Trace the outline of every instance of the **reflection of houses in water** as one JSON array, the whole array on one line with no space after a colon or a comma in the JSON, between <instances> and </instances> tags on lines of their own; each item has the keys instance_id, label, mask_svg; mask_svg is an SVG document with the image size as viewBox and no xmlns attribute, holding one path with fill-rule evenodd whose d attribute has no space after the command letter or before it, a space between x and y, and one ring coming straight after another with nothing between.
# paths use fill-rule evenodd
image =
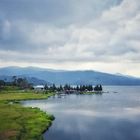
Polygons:
<instances>
[{"instance_id":1,"label":"reflection of houses in water","mask_svg":"<svg viewBox=\"0 0 140 140\"><path fill-rule=\"evenodd\" d=\"M65 90L61 91L58 91L55 93L61 95L66 94L79 94L81 92L74 90Z\"/></svg>"}]
</instances>

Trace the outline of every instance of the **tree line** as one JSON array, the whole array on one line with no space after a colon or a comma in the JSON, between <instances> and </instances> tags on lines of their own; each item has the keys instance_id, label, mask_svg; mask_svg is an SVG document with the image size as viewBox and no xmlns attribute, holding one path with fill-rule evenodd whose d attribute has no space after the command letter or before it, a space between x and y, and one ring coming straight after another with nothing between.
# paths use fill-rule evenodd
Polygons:
<instances>
[{"instance_id":1,"label":"tree line","mask_svg":"<svg viewBox=\"0 0 140 140\"><path fill-rule=\"evenodd\" d=\"M45 90L52 91L77 91L81 92L86 91L94 91L92 90L97 91L102 91L102 86L100 85L96 85L93 89L93 86L91 85L82 85L72 86L68 84L66 84L63 86L64 85L56 86L54 83L52 86L48 86L46 83L45 88Z\"/></svg>"},{"instance_id":2,"label":"tree line","mask_svg":"<svg viewBox=\"0 0 140 140\"><path fill-rule=\"evenodd\" d=\"M26 89L30 88L30 89L34 86L32 84L28 82L26 78L18 78L17 76L13 76L11 81L7 82L5 78L5 80L0 80L0 89L1 89L5 86L16 86L20 88L21 89Z\"/></svg>"},{"instance_id":3,"label":"tree line","mask_svg":"<svg viewBox=\"0 0 140 140\"><path fill-rule=\"evenodd\" d=\"M61 91L76 91L80 92L87 91L102 91L102 87L101 85L97 85L94 87L91 85L82 85L72 86L68 84L57 86L54 84L50 85L50 86L46 84L44 88L47 91L52 91L52 92L56 91L60 92ZM16 86L20 88L21 89L33 89L33 85L32 84L28 82L26 78L18 78L17 76L13 76L11 82L6 82L6 80L0 80L0 89L1 89L5 86Z\"/></svg>"}]
</instances>

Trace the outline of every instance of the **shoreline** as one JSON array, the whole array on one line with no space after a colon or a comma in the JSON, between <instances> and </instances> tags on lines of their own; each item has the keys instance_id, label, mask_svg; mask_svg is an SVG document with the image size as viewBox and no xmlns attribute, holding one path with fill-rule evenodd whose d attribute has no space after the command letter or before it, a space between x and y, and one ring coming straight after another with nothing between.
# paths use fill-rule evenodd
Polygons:
<instances>
[{"instance_id":1,"label":"shoreline","mask_svg":"<svg viewBox=\"0 0 140 140\"><path fill-rule=\"evenodd\" d=\"M32 100L40 100L47 99L50 97L55 95L55 93L50 93L46 94L40 93L30 93L26 92L22 93L23 92L12 93L8 92L10 93L0 93L0 114L1 114L0 121L1 125L0 130L0 139L4 139L2 135L5 135L6 139L13 139L13 137L17 137L15 139L19 136L21 140L27 139L26 140L30 139L30 140L34 139L38 140L42 140L44 132L47 131L52 124L52 123L55 118L53 115L48 114L48 113L43 111L39 108L35 107L35 108L30 107L26 107L22 105L21 101ZM9 131L9 124L7 124L7 129L3 130L2 126L6 124L1 123L2 119L6 121L4 122L11 121L11 123L15 122L15 124L17 120L17 124L14 125L18 125L20 121L20 126L17 127L19 128L11 127L10 130L11 128L10 132ZM10 118L2 118L3 114L3 110L1 107L1 105L4 105L4 109L7 109L7 112L4 112L8 115L12 117ZM96 94L95 92L92 92L88 93L83 93L80 95L92 94ZM13 111L9 112L8 113L9 108L13 109ZM17 115L14 115L19 113L23 115L15 116ZM9 133L12 133L13 133L13 129L15 134L9 135ZM24 111L23 112L22 114L20 110ZM14 117L12 115L13 113ZM35 115L38 114L38 116ZM27 113L27 118L26 116ZM24 130L23 128L24 126Z\"/></svg>"},{"instance_id":2,"label":"shoreline","mask_svg":"<svg viewBox=\"0 0 140 140\"><path fill-rule=\"evenodd\" d=\"M35 93L32 93L30 97L30 98L23 96L27 93L18 94L20 93L15 94L11 93L7 93L7 94L0 96L0 115L1 113L0 120L1 125L0 130L0 139L6 140L7 139L18 139L20 138L22 140L27 139L25 140L31 139L29 140L34 139L39 140L43 139L43 133L48 130L52 123L55 118L53 115L48 114L48 113L43 111L38 108L24 107L20 102L20 101L29 100L38 100L47 99L51 96L55 94L52 93L47 95L41 94L42 93L36 95ZM16 98L15 98L11 95L18 95L16 94L21 95ZM9 98L5 100L4 100L6 95L6 98L8 94ZM14 103L10 104L8 103L12 102Z\"/></svg>"}]
</instances>

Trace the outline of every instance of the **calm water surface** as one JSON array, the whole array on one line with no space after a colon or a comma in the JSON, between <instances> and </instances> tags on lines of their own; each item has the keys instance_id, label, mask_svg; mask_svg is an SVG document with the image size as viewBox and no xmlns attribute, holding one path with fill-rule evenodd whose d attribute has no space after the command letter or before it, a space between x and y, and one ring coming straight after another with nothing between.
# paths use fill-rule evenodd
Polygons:
<instances>
[{"instance_id":1,"label":"calm water surface","mask_svg":"<svg viewBox=\"0 0 140 140\"><path fill-rule=\"evenodd\" d=\"M120 86L116 86L112 87L108 86L103 88L105 91L109 91L109 93L105 93L101 95L68 95L61 98L56 97L52 97L47 100L25 101L23 103L24 106L38 107L45 111L46 111L54 115L56 119L55 120L49 130L44 135L44 140L140 140L140 86L133 87L133 86L128 87Z\"/></svg>"}]
</instances>

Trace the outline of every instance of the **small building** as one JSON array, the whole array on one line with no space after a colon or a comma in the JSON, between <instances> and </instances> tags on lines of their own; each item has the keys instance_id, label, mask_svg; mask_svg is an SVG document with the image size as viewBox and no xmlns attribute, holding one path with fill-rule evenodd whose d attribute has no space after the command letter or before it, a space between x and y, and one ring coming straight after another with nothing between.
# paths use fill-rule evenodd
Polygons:
<instances>
[{"instance_id":1,"label":"small building","mask_svg":"<svg viewBox=\"0 0 140 140\"><path fill-rule=\"evenodd\" d=\"M33 87L35 89L33 90L41 91L45 90L45 86L43 85L37 85Z\"/></svg>"}]
</instances>

